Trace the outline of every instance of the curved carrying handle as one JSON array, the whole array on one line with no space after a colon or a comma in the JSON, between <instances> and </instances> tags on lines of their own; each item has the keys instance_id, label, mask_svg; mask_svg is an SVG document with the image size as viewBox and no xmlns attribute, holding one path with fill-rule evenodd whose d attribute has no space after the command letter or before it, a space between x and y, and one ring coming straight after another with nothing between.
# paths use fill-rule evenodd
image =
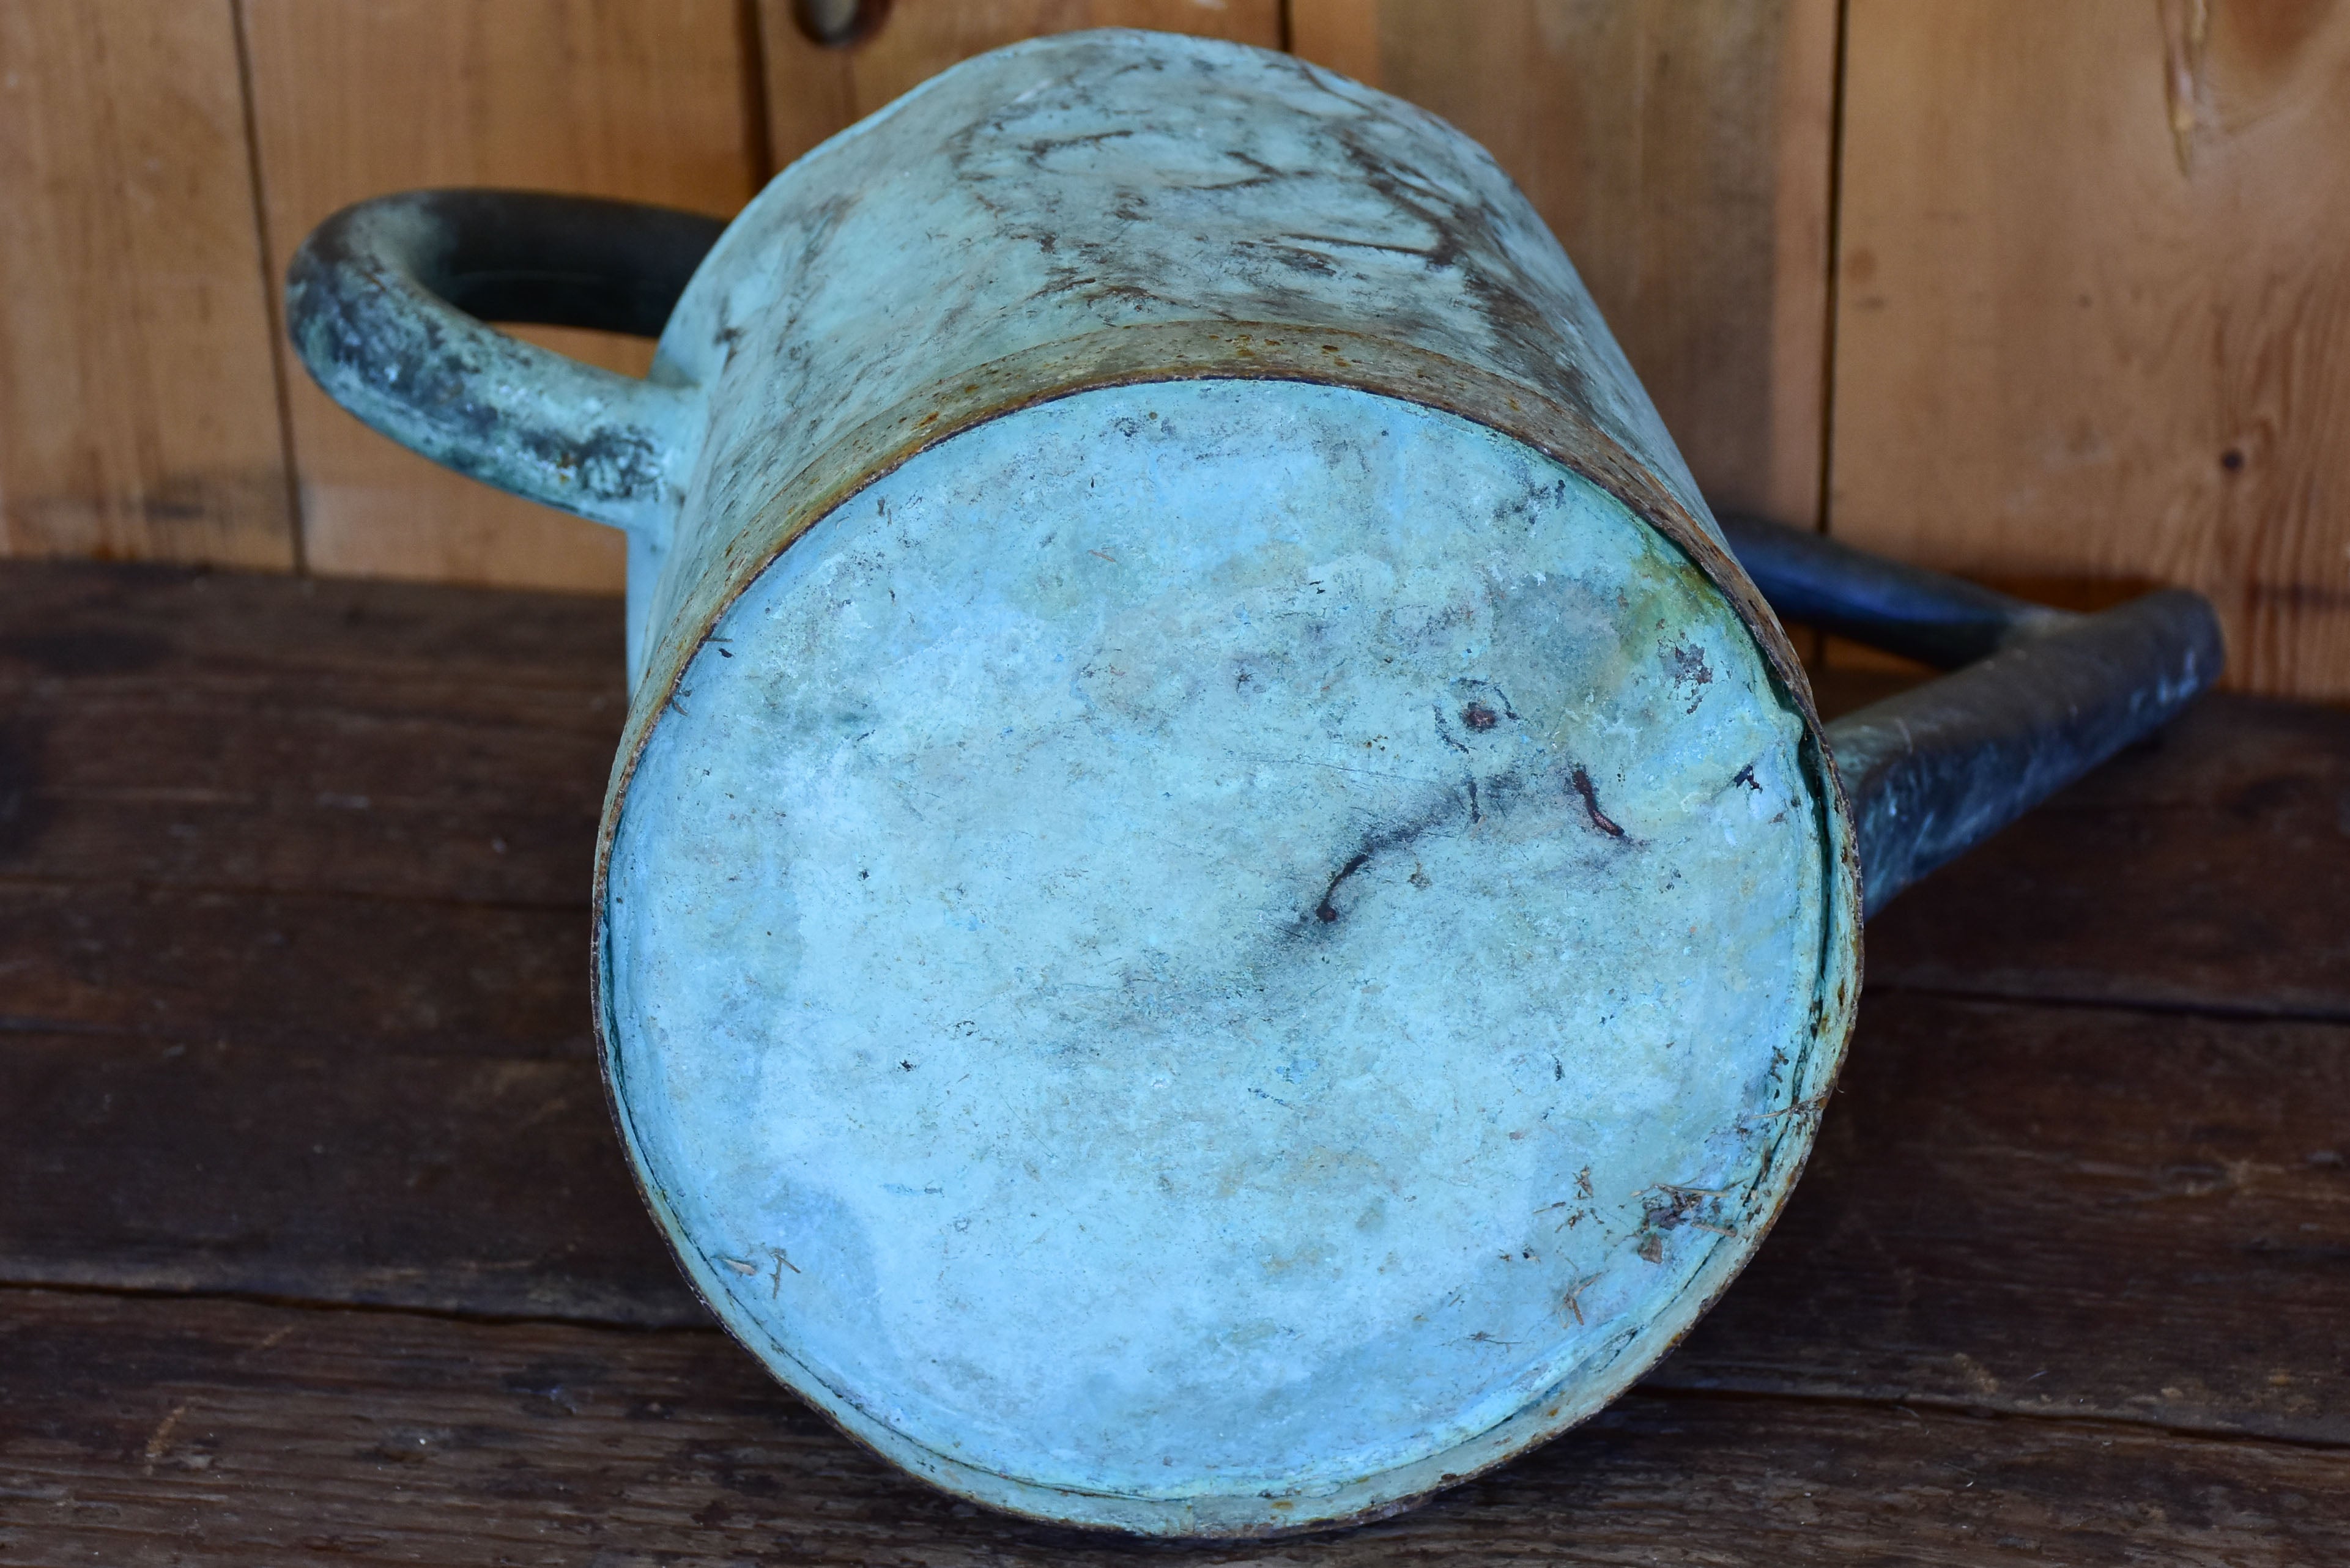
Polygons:
<instances>
[{"instance_id":1,"label":"curved carrying handle","mask_svg":"<svg viewBox=\"0 0 2350 1568\"><path fill-rule=\"evenodd\" d=\"M2209 602L2184 589L2157 592L2098 615L2084 616L2037 606L1960 580L1881 559L1814 535L1744 516L1720 519L1734 554L1778 614L1956 672L1856 711L1827 725L1828 744L1856 815L1866 914L1874 914L1908 885L1963 852L2111 755L2158 729L2217 677L2224 657L2220 631Z\"/></svg>"},{"instance_id":2,"label":"curved carrying handle","mask_svg":"<svg viewBox=\"0 0 2350 1568\"><path fill-rule=\"evenodd\" d=\"M484 320L582 327L656 337L689 278L725 226L722 221L671 209L582 197L500 191L423 191L379 198L342 210L310 234L288 267L287 328L305 364L328 395L374 430L450 468L514 493L603 523L656 536L665 527L676 483L671 474L691 424L691 390L615 374L519 341L484 326Z\"/></svg>"}]
</instances>

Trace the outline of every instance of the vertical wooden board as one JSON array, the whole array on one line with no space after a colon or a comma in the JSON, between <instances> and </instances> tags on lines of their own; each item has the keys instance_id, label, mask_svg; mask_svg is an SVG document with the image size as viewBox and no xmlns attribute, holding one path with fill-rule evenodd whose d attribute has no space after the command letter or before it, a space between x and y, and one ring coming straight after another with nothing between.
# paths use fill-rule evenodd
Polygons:
<instances>
[{"instance_id":1,"label":"vertical wooden board","mask_svg":"<svg viewBox=\"0 0 2350 1568\"><path fill-rule=\"evenodd\" d=\"M396 190L435 185L515 186L589 192L731 214L755 188L755 122L737 0L672 0L658 6L604 0L244 0L272 265L280 269L312 226L347 202ZM619 534L485 489L437 469L361 427L317 392L284 345L308 565L318 572L610 591L621 586L624 553ZM650 346L596 335L534 329L519 334L618 369L641 372Z\"/></svg>"},{"instance_id":2,"label":"vertical wooden board","mask_svg":"<svg viewBox=\"0 0 2350 1568\"><path fill-rule=\"evenodd\" d=\"M2229 632L2231 684L2285 695L2350 697L2350 6L2336 0L1976 0L1964 5L1853 0L1849 24L1831 514L1835 532L1856 544L1959 571L2089 597L2146 579L2185 584L2212 596Z\"/></svg>"},{"instance_id":3,"label":"vertical wooden board","mask_svg":"<svg viewBox=\"0 0 2350 1568\"><path fill-rule=\"evenodd\" d=\"M793 0L760 0L767 72L771 141L777 162L788 161L829 135L963 58L1027 37L1090 27L1127 26L1216 36L1277 49L1283 43L1281 0L892 0L878 26L853 45L829 47L812 41L795 22Z\"/></svg>"},{"instance_id":4,"label":"vertical wooden board","mask_svg":"<svg viewBox=\"0 0 2350 1568\"><path fill-rule=\"evenodd\" d=\"M1400 96L1447 119L1486 146L1525 191L1565 244L1711 499L1807 524L1819 518L1837 0L1627 0L1608 4L1491 0L1470 10L1440 0L1292 0L1291 43L1299 55Z\"/></svg>"},{"instance_id":5,"label":"vertical wooden board","mask_svg":"<svg viewBox=\"0 0 2350 1568\"><path fill-rule=\"evenodd\" d=\"M757 0L758 34L764 78L769 175L858 119L852 67L856 45L827 46L813 40L795 22L794 0Z\"/></svg>"},{"instance_id":6,"label":"vertical wooden board","mask_svg":"<svg viewBox=\"0 0 2350 1568\"><path fill-rule=\"evenodd\" d=\"M0 549L10 555L156 558L284 568L295 560L277 390L244 129L232 0L0 0Z\"/></svg>"},{"instance_id":7,"label":"vertical wooden board","mask_svg":"<svg viewBox=\"0 0 2350 1568\"><path fill-rule=\"evenodd\" d=\"M896 0L882 26L852 57L857 112L868 113L962 59L1026 37L1093 27L1136 27L1213 36L1278 49L1282 42L1280 0Z\"/></svg>"}]
</instances>

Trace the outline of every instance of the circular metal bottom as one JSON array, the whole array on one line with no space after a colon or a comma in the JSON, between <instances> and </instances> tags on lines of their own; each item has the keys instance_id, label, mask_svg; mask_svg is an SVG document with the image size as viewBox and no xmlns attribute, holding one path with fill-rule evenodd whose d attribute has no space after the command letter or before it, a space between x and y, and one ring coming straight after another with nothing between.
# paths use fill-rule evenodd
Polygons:
<instances>
[{"instance_id":1,"label":"circular metal bottom","mask_svg":"<svg viewBox=\"0 0 2350 1568\"><path fill-rule=\"evenodd\" d=\"M1250 1534L1366 1515L1476 1471L1591 1413L1665 1350L1746 1258L1794 1177L1842 1038L1830 1036L1835 859L1795 713L1733 610L1672 545L1555 460L1466 420L1367 393L1291 381L1197 381L1093 390L1002 417L932 447L864 489L785 552L725 612L644 748L620 809L601 915L608 1061L631 1157L685 1265L723 1320L788 1384L889 1458L963 1494L1026 1514L1161 1534Z\"/></svg>"}]
</instances>

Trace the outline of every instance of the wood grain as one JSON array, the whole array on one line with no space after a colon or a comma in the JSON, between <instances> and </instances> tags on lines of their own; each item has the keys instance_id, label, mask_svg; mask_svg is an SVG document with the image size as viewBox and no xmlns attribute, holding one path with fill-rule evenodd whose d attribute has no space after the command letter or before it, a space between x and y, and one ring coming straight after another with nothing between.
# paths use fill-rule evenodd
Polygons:
<instances>
[{"instance_id":1,"label":"wood grain","mask_svg":"<svg viewBox=\"0 0 2350 1568\"><path fill-rule=\"evenodd\" d=\"M420 681L608 695L619 693L623 657L622 612L608 597L348 579L284 582L273 575L47 561L0 566L0 649L16 679L33 684L109 680L168 668L175 680L252 677L329 683L348 679L393 690Z\"/></svg>"},{"instance_id":2,"label":"wood grain","mask_svg":"<svg viewBox=\"0 0 2350 1568\"><path fill-rule=\"evenodd\" d=\"M1485 145L1525 191L1565 244L1710 498L1722 504L1808 524L1820 517L1829 199L1836 21L1835 0L1641 0L1607 6L1494 0L1468 11L1440 0L1294 0L1291 39L1297 53L1436 111Z\"/></svg>"},{"instance_id":3,"label":"wood grain","mask_svg":"<svg viewBox=\"0 0 2350 1568\"><path fill-rule=\"evenodd\" d=\"M6 0L0 8L0 554L204 561L285 568L295 551L264 268L256 230L231 0L193 0L161 6L137 0Z\"/></svg>"},{"instance_id":4,"label":"wood grain","mask_svg":"<svg viewBox=\"0 0 2350 1568\"><path fill-rule=\"evenodd\" d=\"M1832 526L1850 542L1974 575L2071 580L2085 594L2112 580L2183 583L2211 595L2227 627L2233 685L2312 697L2350 696L2350 6L2325 0L2095 0L1919 5L1906 0L1852 0L1836 348Z\"/></svg>"},{"instance_id":5,"label":"wood grain","mask_svg":"<svg viewBox=\"0 0 2350 1568\"><path fill-rule=\"evenodd\" d=\"M1005 1521L922 1490L848 1446L707 1325L629 1183L584 1029L587 855L618 714L618 608L607 600L405 585L17 563L0 572L0 720L21 746L0 761L0 1557L144 1563L344 1554L364 1561L598 1560L1092 1561L1131 1552ZM1809 1171L1753 1263L1679 1349L1600 1421L1420 1512L1307 1543L1205 1553L1220 1562L1559 1554L1575 1561L2333 1562L2350 1542L2350 1358L2340 1335L2350 1243L2350 968L2334 915L2350 903L2350 714L2222 697L1905 897L1870 932L1871 993ZM477 840L496 822L538 824L497 852Z\"/></svg>"},{"instance_id":6,"label":"wood grain","mask_svg":"<svg viewBox=\"0 0 2350 1568\"><path fill-rule=\"evenodd\" d=\"M585 877L577 908L388 902L371 898L182 889L122 881L39 881L0 877L0 949L8 969L0 1033L134 1038L172 1044L221 1042L376 1053L591 1060Z\"/></svg>"},{"instance_id":7,"label":"wood grain","mask_svg":"<svg viewBox=\"0 0 2350 1568\"><path fill-rule=\"evenodd\" d=\"M153 894L374 898L569 911L584 908L594 831L621 718L619 610L615 602L361 582L277 582L265 578L25 566L0 576L0 879L29 900L88 881Z\"/></svg>"},{"instance_id":8,"label":"wood grain","mask_svg":"<svg viewBox=\"0 0 2350 1568\"><path fill-rule=\"evenodd\" d=\"M1809 1172L1753 1265L1651 1380L1657 1386L1851 1399L2152 1424L2170 1429L2350 1445L2350 1353L2338 1334L2350 1238L2350 1028L1896 996L1872 998ZM305 954L278 956L281 994L182 1033L159 1023L136 1034L9 1030L0 1049L0 1127L13 1158L0 1168L0 1282L175 1291L647 1325L705 1323L630 1187L593 1065L579 1054L488 1033L422 1037L399 1019L377 1036L292 1044L316 991Z\"/></svg>"},{"instance_id":9,"label":"wood grain","mask_svg":"<svg viewBox=\"0 0 2350 1568\"><path fill-rule=\"evenodd\" d=\"M419 691L302 696L268 680L225 680L194 690L127 679L81 687L68 702L35 689L0 728L0 784L14 806L0 831L0 877L35 882L75 882L99 877L180 890L437 899L552 908L577 907L591 872L588 856L617 732L618 703L599 711L571 694L435 686ZM276 710L265 729L238 724L238 712L261 703Z\"/></svg>"},{"instance_id":10,"label":"wood grain","mask_svg":"<svg viewBox=\"0 0 2350 1568\"><path fill-rule=\"evenodd\" d=\"M1959 1001L1898 993L1870 995L1810 1165L1783 1217L1744 1274L1650 1381L1675 1387L1901 1400L1940 1407L2080 1417L2350 1446L2350 1350L2338 1334L2350 1222L2350 1027Z\"/></svg>"},{"instance_id":11,"label":"wood grain","mask_svg":"<svg viewBox=\"0 0 2350 1568\"><path fill-rule=\"evenodd\" d=\"M311 0L242 0L250 47L255 124L271 263L280 270L309 229L345 203L389 192L433 185L498 185L590 192L730 215L748 199L758 181L742 18L735 0L680 0L652 7L607 0L386 0L326 5ZM290 395L307 565L316 572L618 591L624 555L620 535L488 490L442 472L359 426L321 395L281 344ZM640 374L650 346L596 335L529 329L521 336L611 368Z\"/></svg>"},{"instance_id":12,"label":"wood grain","mask_svg":"<svg viewBox=\"0 0 2350 1568\"><path fill-rule=\"evenodd\" d=\"M1128 1564L1159 1552L979 1511L907 1480L837 1435L714 1332L625 1333L560 1324L461 1323L387 1312L328 1313L256 1304L10 1292L0 1297L0 1474L7 1489L0 1540L11 1560L150 1564L277 1561L660 1563ZM2246 1568L2339 1562L2350 1549L2350 1456L2336 1449L2244 1440L2194 1443L2142 1425L1983 1418L1886 1405L1638 1393L1551 1445L1395 1521L1286 1542L1193 1547L1179 1560L1204 1564L1462 1563L1945 1564L2188 1563Z\"/></svg>"},{"instance_id":13,"label":"wood grain","mask_svg":"<svg viewBox=\"0 0 2350 1568\"><path fill-rule=\"evenodd\" d=\"M349 581L284 586L262 577L17 566L0 576L0 878L25 883L20 918L37 928L57 888L133 878L148 896L401 897L576 910L584 899L594 824L621 711L619 611L609 601ZM2350 730L2337 712L2226 697L2199 703L2159 744L2127 753L1894 904L1867 935L1870 984L2068 1002L2350 1020L2350 937L2337 915L2350 904ZM26 995L86 996L87 987L60 975ZM276 927L265 912L250 917L255 940Z\"/></svg>"},{"instance_id":14,"label":"wood grain","mask_svg":"<svg viewBox=\"0 0 2350 1568\"><path fill-rule=\"evenodd\" d=\"M12 1149L0 1175L0 1276L11 1282L150 1291L224 1292L316 1303L379 1303L496 1316L541 1316L639 1325L709 1322L646 1215L615 1137L598 1071L589 1061L448 1053L416 1057L385 1050L244 1046L233 1035L177 1041L11 1032L0 1052L0 1115ZM283 970L290 1002L307 989L291 960Z\"/></svg>"},{"instance_id":15,"label":"wood grain","mask_svg":"<svg viewBox=\"0 0 2350 1568\"><path fill-rule=\"evenodd\" d=\"M628 1189L594 1080L585 1028L585 897L598 795L619 715L617 614L608 601L439 588L20 565L1 575L0 701L17 734L38 733L4 794L14 838L0 860L0 961L11 983L0 1065L1 1143L18 1153L0 1222L0 1279L206 1290L647 1323L701 1321ZM2221 698L1908 895L1870 933L1871 998L1814 1168L1752 1273L1660 1376L1691 1385L2062 1412L2326 1440L2349 1439L2350 1381L2333 1329L2342 1171L2332 1129L2350 1123L2343 836L2350 784L2350 718L2325 710ZM2110 1312L2157 1301L2158 1327L2115 1337Z\"/></svg>"},{"instance_id":16,"label":"wood grain","mask_svg":"<svg viewBox=\"0 0 2350 1568\"><path fill-rule=\"evenodd\" d=\"M777 165L787 162L828 136L962 59L1029 37L1090 27L1136 27L1222 37L1275 49L1282 45L1281 0L892 0L878 27L850 45L831 47L812 41L794 20L792 0L759 0L768 87L770 140Z\"/></svg>"},{"instance_id":17,"label":"wood grain","mask_svg":"<svg viewBox=\"0 0 2350 1568\"><path fill-rule=\"evenodd\" d=\"M1896 901L1867 929L1868 986L2228 1014L2350 1021L2350 721L2337 710L2213 696L2199 703L2154 742L2119 756Z\"/></svg>"}]
</instances>

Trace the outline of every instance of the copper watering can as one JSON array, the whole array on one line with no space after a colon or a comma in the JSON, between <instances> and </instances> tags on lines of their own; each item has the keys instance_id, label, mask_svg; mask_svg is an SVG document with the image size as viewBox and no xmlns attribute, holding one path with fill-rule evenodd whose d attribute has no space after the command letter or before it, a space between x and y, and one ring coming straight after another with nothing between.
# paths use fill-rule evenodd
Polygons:
<instances>
[{"instance_id":1,"label":"copper watering can","mask_svg":"<svg viewBox=\"0 0 2350 1568\"><path fill-rule=\"evenodd\" d=\"M608 795L595 874L597 1019L618 1125L654 1216L711 1309L776 1376L879 1453L951 1491L1029 1516L1163 1536L1251 1536L1375 1516L1492 1466L1594 1413L1670 1347L1752 1254L1797 1177L1852 1026L1864 913L2178 710L2220 668L2209 606L2174 591L2088 618L2040 608L1766 524L1716 522L1556 242L1482 150L1420 110L1284 56L1191 38L1108 31L1033 41L952 68L786 169L732 224L618 202L493 192L417 192L359 204L322 224L292 264L289 324L328 394L392 439L488 483L628 531L631 711ZM1959 671L1825 725L1774 609ZM614 377L495 334L483 318L659 335L649 379Z\"/></svg>"}]
</instances>

